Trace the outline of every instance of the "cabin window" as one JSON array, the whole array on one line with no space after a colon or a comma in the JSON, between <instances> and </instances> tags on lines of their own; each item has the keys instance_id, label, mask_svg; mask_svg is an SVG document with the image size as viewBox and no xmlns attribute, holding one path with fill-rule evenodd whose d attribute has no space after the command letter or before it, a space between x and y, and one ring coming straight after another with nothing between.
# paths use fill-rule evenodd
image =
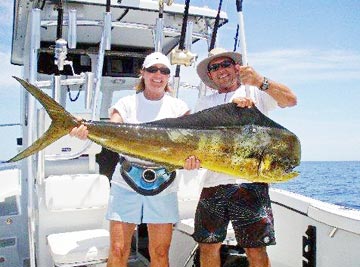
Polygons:
<instances>
[{"instance_id":1,"label":"cabin window","mask_svg":"<svg viewBox=\"0 0 360 267\"><path fill-rule=\"evenodd\" d=\"M143 60L142 58L130 57L108 56L106 56L105 59L104 63L103 76L122 77L137 77L139 74Z\"/></svg>"}]
</instances>

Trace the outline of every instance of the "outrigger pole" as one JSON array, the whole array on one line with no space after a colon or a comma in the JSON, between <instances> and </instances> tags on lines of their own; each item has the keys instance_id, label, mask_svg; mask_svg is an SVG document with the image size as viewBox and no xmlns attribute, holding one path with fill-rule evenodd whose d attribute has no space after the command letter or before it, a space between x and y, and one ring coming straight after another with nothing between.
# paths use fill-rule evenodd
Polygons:
<instances>
[{"instance_id":1,"label":"outrigger pole","mask_svg":"<svg viewBox=\"0 0 360 267\"><path fill-rule=\"evenodd\" d=\"M236 0L236 3L239 21L240 40L242 57L242 63L245 67L246 66L248 65L247 52L246 46L245 33L244 20L242 10L242 0ZM250 96L249 87L250 86L246 85L245 86L246 97L248 97Z\"/></svg>"}]
</instances>

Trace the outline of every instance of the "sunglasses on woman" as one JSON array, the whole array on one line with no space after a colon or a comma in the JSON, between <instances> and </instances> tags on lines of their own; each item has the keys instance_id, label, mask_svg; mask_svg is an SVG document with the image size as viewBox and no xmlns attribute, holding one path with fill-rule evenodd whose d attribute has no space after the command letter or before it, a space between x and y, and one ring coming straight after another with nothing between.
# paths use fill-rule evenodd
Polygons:
<instances>
[{"instance_id":1,"label":"sunglasses on woman","mask_svg":"<svg viewBox=\"0 0 360 267\"><path fill-rule=\"evenodd\" d=\"M152 67L145 68L145 72L146 71L150 73L157 73L155 72L160 71L161 74L165 75L169 75L170 73L170 69L165 67L162 67L158 68L160 67L150 66Z\"/></svg>"},{"instance_id":2,"label":"sunglasses on woman","mask_svg":"<svg viewBox=\"0 0 360 267\"><path fill-rule=\"evenodd\" d=\"M219 63L215 63L208 66L208 72L212 72L217 71L220 67L223 68L227 68L234 64L234 61L229 60L225 60Z\"/></svg>"}]
</instances>

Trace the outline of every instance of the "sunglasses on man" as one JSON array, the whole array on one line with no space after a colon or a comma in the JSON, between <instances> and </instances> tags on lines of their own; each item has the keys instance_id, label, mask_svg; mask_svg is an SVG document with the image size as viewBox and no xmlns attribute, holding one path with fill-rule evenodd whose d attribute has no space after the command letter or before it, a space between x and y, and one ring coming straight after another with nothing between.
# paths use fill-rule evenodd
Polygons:
<instances>
[{"instance_id":1,"label":"sunglasses on man","mask_svg":"<svg viewBox=\"0 0 360 267\"><path fill-rule=\"evenodd\" d=\"M154 66L150 66L152 67L145 68L145 72L146 71L150 73L154 73L153 74L157 72L157 71L161 71L159 72L164 75L169 75L170 73L170 69L165 67L159 67L161 68Z\"/></svg>"},{"instance_id":2,"label":"sunglasses on man","mask_svg":"<svg viewBox=\"0 0 360 267\"><path fill-rule=\"evenodd\" d=\"M208 66L208 72L212 72L217 71L220 67L222 68L226 68L230 67L230 66L235 64L235 62L230 60L224 60L224 61L217 63L212 64Z\"/></svg>"}]
</instances>

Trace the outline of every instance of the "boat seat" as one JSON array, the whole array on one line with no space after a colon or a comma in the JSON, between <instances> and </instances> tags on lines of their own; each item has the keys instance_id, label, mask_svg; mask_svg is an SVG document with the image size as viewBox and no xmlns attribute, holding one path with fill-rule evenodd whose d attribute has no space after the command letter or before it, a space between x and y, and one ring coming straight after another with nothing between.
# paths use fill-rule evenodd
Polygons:
<instances>
[{"instance_id":1,"label":"boat seat","mask_svg":"<svg viewBox=\"0 0 360 267\"><path fill-rule=\"evenodd\" d=\"M55 234L49 235L47 239L53 261L55 266L77 266L90 265L107 262L109 247L109 232L104 229L95 229L93 230L88 230Z\"/></svg>"},{"instance_id":2,"label":"boat seat","mask_svg":"<svg viewBox=\"0 0 360 267\"><path fill-rule=\"evenodd\" d=\"M44 195L46 208L50 211L55 212L75 210L77 211L89 209L103 209L107 206L110 188L109 181L106 176L98 174L80 174L76 175L53 175L45 179ZM55 266L79 266L96 264L106 262L107 260L109 248L109 231L104 228L97 228L95 229L88 229L50 234L47 237L47 244Z\"/></svg>"},{"instance_id":3,"label":"boat seat","mask_svg":"<svg viewBox=\"0 0 360 267\"><path fill-rule=\"evenodd\" d=\"M51 211L70 210L100 208L107 207L110 187L108 178L106 176L98 174L76 174L74 175L50 175L45 181L45 202L47 209Z\"/></svg>"}]
</instances>

